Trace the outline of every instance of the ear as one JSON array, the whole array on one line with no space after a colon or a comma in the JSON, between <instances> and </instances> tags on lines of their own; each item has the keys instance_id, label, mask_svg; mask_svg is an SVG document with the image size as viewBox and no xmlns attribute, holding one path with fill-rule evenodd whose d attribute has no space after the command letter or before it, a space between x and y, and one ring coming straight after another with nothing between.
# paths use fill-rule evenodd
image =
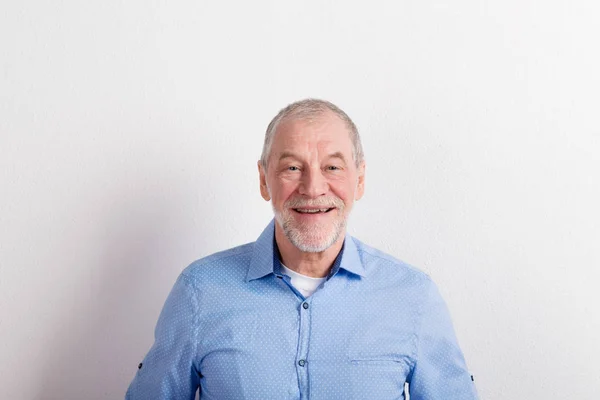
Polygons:
<instances>
[{"instance_id":1,"label":"ear","mask_svg":"<svg viewBox=\"0 0 600 400\"><path fill-rule=\"evenodd\" d=\"M266 171L260 159L257 163L259 174L259 179L260 189L261 195L265 201L270 201L271 199L267 185L266 178Z\"/></svg>"},{"instance_id":2,"label":"ear","mask_svg":"<svg viewBox=\"0 0 600 400\"><path fill-rule=\"evenodd\" d=\"M360 200L363 196L364 192L365 176L365 170L366 166L365 161L362 161L358 168L358 179L356 191L355 196L355 200Z\"/></svg>"}]
</instances>

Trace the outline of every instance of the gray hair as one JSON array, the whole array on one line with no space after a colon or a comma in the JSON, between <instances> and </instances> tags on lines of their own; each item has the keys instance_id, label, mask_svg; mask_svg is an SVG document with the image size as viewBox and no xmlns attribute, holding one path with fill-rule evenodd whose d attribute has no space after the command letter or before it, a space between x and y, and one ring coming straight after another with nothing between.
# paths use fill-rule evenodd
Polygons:
<instances>
[{"instance_id":1,"label":"gray hair","mask_svg":"<svg viewBox=\"0 0 600 400\"><path fill-rule=\"evenodd\" d=\"M282 121L291 119L306 120L322 116L325 112L330 111L337 115L347 126L353 147L353 158L358 167L364 159L364 155L360 138L358 131L354 123L348 115L338 107L330 102L323 100L309 98L292 103L280 110L278 114L271 120L266 130L263 148L261 156L261 160L263 167L267 168L267 163L273 141L277 128Z\"/></svg>"}]
</instances>

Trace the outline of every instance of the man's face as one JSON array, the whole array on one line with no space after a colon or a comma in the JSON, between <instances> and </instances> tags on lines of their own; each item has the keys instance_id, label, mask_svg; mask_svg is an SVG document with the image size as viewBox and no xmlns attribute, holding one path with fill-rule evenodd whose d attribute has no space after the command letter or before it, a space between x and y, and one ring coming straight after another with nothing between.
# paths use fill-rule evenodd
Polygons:
<instances>
[{"instance_id":1,"label":"man's face","mask_svg":"<svg viewBox=\"0 0 600 400\"><path fill-rule=\"evenodd\" d=\"M358 168L353 158L353 148L348 129L343 121L332 112L326 112L316 119L310 120L284 120L280 124L273 140L266 171L259 161L260 184L262 197L267 201L271 200L276 220L288 240L303 252L321 252L328 248L343 237L346 226L346 222L354 201L362 197L364 190L364 162Z\"/></svg>"}]
</instances>

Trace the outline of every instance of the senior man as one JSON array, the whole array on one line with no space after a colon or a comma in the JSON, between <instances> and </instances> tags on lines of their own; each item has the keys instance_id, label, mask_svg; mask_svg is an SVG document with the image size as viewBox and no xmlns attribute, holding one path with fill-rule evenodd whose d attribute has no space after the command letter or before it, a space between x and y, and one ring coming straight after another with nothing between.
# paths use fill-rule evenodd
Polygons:
<instances>
[{"instance_id":1,"label":"senior man","mask_svg":"<svg viewBox=\"0 0 600 400\"><path fill-rule=\"evenodd\" d=\"M181 273L165 304L156 327L154 344L139 367L126 395L127 399L193 399L199 389L201 399L376 399L404 399L406 382L412 400L476 399L475 388L454 334L448 311L434 284L424 273L346 234L346 223L354 202L363 196L365 181L365 164L359 135L353 121L340 109L327 101L308 99L292 104L281 110L267 127L262 155L258 165L261 196L271 202L275 217L255 242L214 254L193 263Z\"/></svg>"}]
</instances>

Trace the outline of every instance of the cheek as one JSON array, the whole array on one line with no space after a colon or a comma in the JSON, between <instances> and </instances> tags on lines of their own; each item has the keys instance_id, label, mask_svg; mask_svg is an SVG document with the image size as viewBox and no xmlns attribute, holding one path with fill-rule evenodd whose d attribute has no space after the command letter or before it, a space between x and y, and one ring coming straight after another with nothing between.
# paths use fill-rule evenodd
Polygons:
<instances>
[{"instance_id":1,"label":"cheek","mask_svg":"<svg viewBox=\"0 0 600 400\"><path fill-rule=\"evenodd\" d=\"M333 182L330 183L330 188L332 192L346 203L351 203L353 200L356 187L353 183L348 180Z\"/></svg>"},{"instance_id":2,"label":"cheek","mask_svg":"<svg viewBox=\"0 0 600 400\"><path fill-rule=\"evenodd\" d=\"M279 179L275 181L273 187L271 187L272 195L275 202L279 202L281 203L285 202L288 198L292 196L296 189L297 185L296 183Z\"/></svg>"}]
</instances>

